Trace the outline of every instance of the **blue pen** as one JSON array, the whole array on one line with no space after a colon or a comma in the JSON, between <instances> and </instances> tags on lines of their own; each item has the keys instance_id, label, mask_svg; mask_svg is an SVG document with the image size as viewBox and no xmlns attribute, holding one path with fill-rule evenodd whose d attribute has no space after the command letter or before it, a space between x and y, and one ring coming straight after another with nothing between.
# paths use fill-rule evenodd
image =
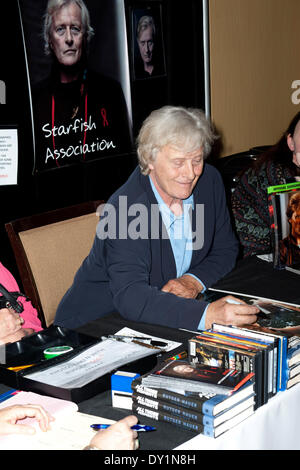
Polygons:
<instances>
[{"instance_id":1,"label":"blue pen","mask_svg":"<svg viewBox=\"0 0 300 470\"><path fill-rule=\"evenodd\" d=\"M142 432L154 431L157 428L150 426L136 424L138 425L135 425L131 426L131 429ZM111 425L109 424L94 424L89 427L93 428L95 430L99 430L106 429Z\"/></svg>"},{"instance_id":2,"label":"blue pen","mask_svg":"<svg viewBox=\"0 0 300 470\"><path fill-rule=\"evenodd\" d=\"M0 403L4 401L5 401L18 393L18 390L10 390L0 395Z\"/></svg>"}]
</instances>

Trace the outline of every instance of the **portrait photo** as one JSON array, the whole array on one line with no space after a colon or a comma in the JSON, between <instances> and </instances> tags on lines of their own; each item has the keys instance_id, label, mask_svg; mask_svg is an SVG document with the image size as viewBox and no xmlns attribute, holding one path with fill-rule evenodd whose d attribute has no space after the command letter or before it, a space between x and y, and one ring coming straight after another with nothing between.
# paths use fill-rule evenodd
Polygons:
<instances>
[{"instance_id":1,"label":"portrait photo","mask_svg":"<svg viewBox=\"0 0 300 470\"><path fill-rule=\"evenodd\" d=\"M105 0L42 0L38 2L31 0L20 0L20 5L31 90L32 104L32 114L35 146L34 171L39 172L68 165L81 164L88 161L129 152L132 148L131 125L131 104L126 36L126 29L120 18L124 17L124 9L123 0L110 1Z\"/></svg>"},{"instance_id":2,"label":"portrait photo","mask_svg":"<svg viewBox=\"0 0 300 470\"><path fill-rule=\"evenodd\" d=\"M131 35L132 73L134 80L150 79L156 77L163 76L166 74L165 51L163 36L162 13L162 5L158 3L144 8L132 7L131 12Z\"/></svg>"}]
</instances>

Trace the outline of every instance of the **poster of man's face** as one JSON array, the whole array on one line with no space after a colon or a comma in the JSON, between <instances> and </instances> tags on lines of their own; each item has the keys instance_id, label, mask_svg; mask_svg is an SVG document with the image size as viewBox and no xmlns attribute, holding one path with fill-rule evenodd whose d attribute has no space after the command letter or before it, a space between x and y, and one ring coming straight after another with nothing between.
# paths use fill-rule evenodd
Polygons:
<instances>
[{"instance_id":1,"label":"poster of man's face","mask_svg":"<svg viewBox=\"0 0 300 470\"><path fill-rule=\"evenodd\" d=\"M125 26L118 19L124 15L124 0L100 0L39 0L19 0L26 47L32 96L32 112L34 125L35 153L35 170L41 171L79 163L129 151L131 147L130 112L131 107L129 77Z\"/></svg>"},{"instance_id":2,"label":"poster of man's face","mask_svg":"<svg viewBox=\"0 0 300 470\"><path fill-rule=\"evenodd\" d=\"M131 14L132 42L133 68L133 76L135 80L144 79L149 79L155 77L166 75L165 64L165 56L162 25L162 6L158 4L144 8L132 8Z\"/></svg>"}]
</instances>

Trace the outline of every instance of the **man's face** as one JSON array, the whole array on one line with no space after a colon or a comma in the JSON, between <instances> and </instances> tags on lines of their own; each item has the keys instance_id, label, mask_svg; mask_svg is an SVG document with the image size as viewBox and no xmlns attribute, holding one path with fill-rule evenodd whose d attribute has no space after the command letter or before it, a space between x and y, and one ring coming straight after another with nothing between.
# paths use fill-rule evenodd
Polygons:
<instances>
[{"instance_id":1,"label":"man's face","mask_svg":"<svg viewBox=\"0 0 300 470\"><path fill-rule=\"evenodd\" d=\"M171 203L174 199L183 200L190 196L203 170L203 149L199 148L194 151L187 153L169 145L166 145L158 152L155 161L150 164L149 163L150 175L160 194L163 199L167 204Z\"/></svg>"},{"instance_id":2,"label":"man's face","mask_svg":"<svg viewBox=\"0 0 300 470\"><path fill-rule=\"evenodd\" d=\"M138 42L141 57L144 63L151 63L152 61L153 51L154 47L153 32L151 27L149 27L143 31L140 35Z\"/></svg>"},{"instance_id":3,"label":"man's face","mask_svg":"<svg viewBox=\"0 0 300 470\"><path fill-rule=\"evenodd\" d=\"M59 63L66 66L71 66L77 63L80 59L82 54L83 40L83 34L81 18L81 11L77 4L72 3L63 7L54 13L52 19L52 23L50 33L50 45Z\"/></svg>"},{"instance_id":4,"label":"man's face","mask_svg":"<svg viewBox=\"0 0 300 470\"><path fill-rule=\"evenodd\" d=\"M299 120L295 128L293 136L289 134L287 138L287 143L290 149L293 153L293 161L295 165L299 168L300 168L300 122Z\"/></svg>"},{"instance_id":5,"label":"man's face","mask_svg":"<svg viewBox=\"0 0 300 470\"><path fill-rule=\"evenodd\" d=\"M290 220L289 218L289 222L291 223L292 230L292 234L295 238L299 238L300 236L300 207L295 211L294 211L292 216Z\"/></svg>"}]
</instances>

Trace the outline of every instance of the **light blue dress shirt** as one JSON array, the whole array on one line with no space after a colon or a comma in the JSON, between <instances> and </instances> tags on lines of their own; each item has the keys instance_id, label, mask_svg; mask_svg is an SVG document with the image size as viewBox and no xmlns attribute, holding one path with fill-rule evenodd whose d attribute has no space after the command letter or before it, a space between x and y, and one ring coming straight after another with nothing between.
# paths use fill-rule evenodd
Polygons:
<instances>
[{"instance_id":1,"label":"light blue dress shirt","mask_svg":"<svg viewBox=\"0 0 300 470\"><path fill-rule=\"evenodd\" d=\"M176 265L177 278L185 274L192 276L200 282L204 287L203 292L205 288L204 284L195 276L187 272L190 266L192 256L193 246L192 241L191 220L188 212L194 208L194 201L193 194L188 198L182 201L183 203L183 210L181 216L176 216L165 203L161 197L152 181L151 177L149 176L150 183L158 204L162 219L167 231L170 241ZM199 323L198 328L200 330L205 329L205 324L206 308Z\"/></svg>"}]
</instances>

